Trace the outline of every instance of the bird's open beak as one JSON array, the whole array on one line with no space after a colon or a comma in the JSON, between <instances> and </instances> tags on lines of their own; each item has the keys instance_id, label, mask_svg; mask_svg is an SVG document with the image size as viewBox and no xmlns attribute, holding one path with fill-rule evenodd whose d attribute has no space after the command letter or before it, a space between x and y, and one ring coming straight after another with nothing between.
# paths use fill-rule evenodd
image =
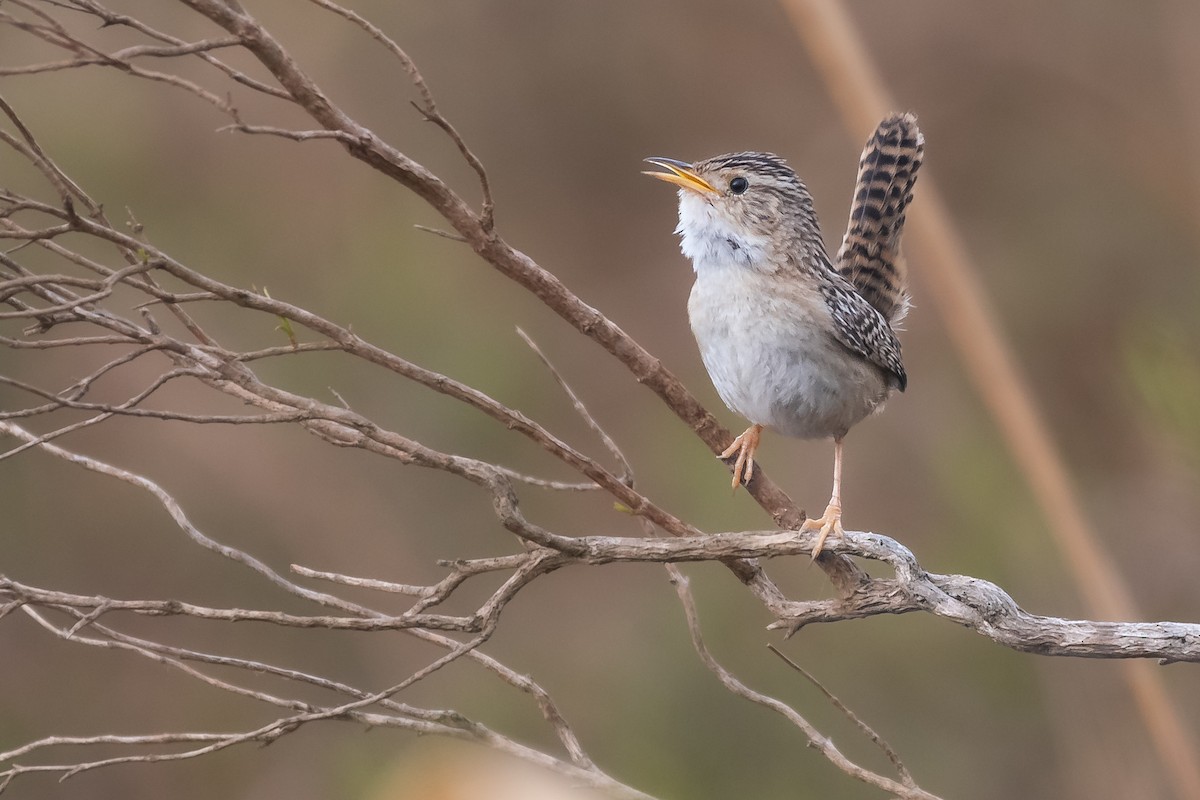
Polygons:
<instances>
[{"instance_id":1,"label":"bird's open beak","mask_svg":"<svg viewBox=\"0 0 1200 800\"><path fill-rule=\"evenodd\" d=\"M645 161L668 171L664 172L644 171L643 174L662 180L701 194L719 194L718 190L702 178L697 175L690 164L673 159L660 157L645 158Z\"/></svg>"}]
</instances>

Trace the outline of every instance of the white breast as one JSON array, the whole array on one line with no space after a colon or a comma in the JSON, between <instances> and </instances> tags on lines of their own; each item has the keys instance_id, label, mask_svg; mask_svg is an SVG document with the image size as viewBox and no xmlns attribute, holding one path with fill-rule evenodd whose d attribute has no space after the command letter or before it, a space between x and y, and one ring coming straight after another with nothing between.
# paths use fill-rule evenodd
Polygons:
<instances>
[{"instance_id":1,"label":"white breast","mask_svg":"<svg viewBox=\"0 0 1200 800\"><path fill-rule=\"evenodd\" d=\"M890 391L879 368L851 353L832 336L830 315L818 291L807 286L804 278L765 273L728 260L700 259L695 260L696 279L688 304L690 322L705 365L723 402L747 420L795 437L814 438L843 435L852 426L881 406Z\"/></svg>"}]
</instances>

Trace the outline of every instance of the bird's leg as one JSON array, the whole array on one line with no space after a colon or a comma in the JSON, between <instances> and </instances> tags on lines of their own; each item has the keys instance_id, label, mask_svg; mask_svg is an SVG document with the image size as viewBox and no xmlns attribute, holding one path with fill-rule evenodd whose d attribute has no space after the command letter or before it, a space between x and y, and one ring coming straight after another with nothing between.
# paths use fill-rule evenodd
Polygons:
<instances>
[{"instance_id":1,"label":"bird's leg","mask_svg":"<svg viewBox=\"0 0 1200 800\"><path fill-rule=\"evenodd\" d=\"M754 468L754 455L759 444L761 432L764 426L753 424L741 434L735 438L728 448L720 454L719 459L728 459L736 453L737 457L733 467L732 487L735 491L740 484L749 482L753 476Z\"/></svg>"},{"instance_id":2,"label":"bird's leg","mask_svg":"<svg viewBox=\"0 0 1200 800\"><path fill-rule=\"evenodd\" d=\"M836 532L839 537L844 533L841 521L842 510L841 503L841 481L843 440L839 437L835 439L833 488L831 499L821 518L805 520L800 531L820 530L819 536L812 552L812 560L816 560L820 554L826 540L830 534Z\"/></svg>"}]
</instances>

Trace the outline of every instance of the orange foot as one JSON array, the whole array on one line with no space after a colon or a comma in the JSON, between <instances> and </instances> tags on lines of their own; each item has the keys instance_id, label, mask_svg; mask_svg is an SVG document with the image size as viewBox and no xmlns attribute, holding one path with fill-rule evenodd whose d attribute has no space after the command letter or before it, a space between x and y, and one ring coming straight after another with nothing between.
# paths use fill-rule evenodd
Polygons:
<instances>
[{"instance_id":1,"label":"orange foot","mask_svg":"<svg viewBox=\"0 0 1200 800\"><path fill-rule=\"evenodd\" d=\"M728 448L720 454L719 459L727 459L737 453L737 457L733 467L732 488L736 491L739 485L748 483L752 479L754 470L754 455L759 445L762 426L757 424L751 426L745 431L734 439Z\"/></svg>"},{"instance_id":2,"label":"orange foot","mask_svg":"<svg viewBox=\"0 0 1200 800\"><path fill-rule=\"evenodd\" d=\"M842 510L839 504L831 502L827 507L822 517L817 519L807 519L801 527L801 532L819 530L819 537L813 549L811 558L814 562L820 554L826 540L831 533L836 533L839 537L844 533L841 521Z\"/></svg>"}]
</instances>

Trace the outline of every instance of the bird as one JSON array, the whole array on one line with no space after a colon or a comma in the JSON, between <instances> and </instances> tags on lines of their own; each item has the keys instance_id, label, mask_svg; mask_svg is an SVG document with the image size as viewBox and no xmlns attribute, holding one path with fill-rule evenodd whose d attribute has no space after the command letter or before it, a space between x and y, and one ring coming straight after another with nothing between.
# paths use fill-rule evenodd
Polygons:
<instances>
[{"instance_id":1,"label":"bird","mask_svg":"<svg viewBox=\"0 0 1200 800\"><path fill-rule=\"evenodd\" d=\"M910 307L906 264L899 248L904 219L924 152L924 138L912 113L893 113L880 122L862 151L847 229L835 259L828 256L809 189L783 158L768 152L735 152L692 162L660 157L645 159L659 169L643 173L678 187L680 248L693 265L695 278L687 304L689 322L707 371L724 404L751 423L719 457L732 463L734 489L753 478L756 454L764 429L803 439L834 439L833 488L823 516L805 521L802 531L819 531L811 556L816 560L830 534L843 535L841 482L844 438L854 425L882 409L892 392L906 390L908 379L896 330Z\"/></svg>"}]
</instances>

